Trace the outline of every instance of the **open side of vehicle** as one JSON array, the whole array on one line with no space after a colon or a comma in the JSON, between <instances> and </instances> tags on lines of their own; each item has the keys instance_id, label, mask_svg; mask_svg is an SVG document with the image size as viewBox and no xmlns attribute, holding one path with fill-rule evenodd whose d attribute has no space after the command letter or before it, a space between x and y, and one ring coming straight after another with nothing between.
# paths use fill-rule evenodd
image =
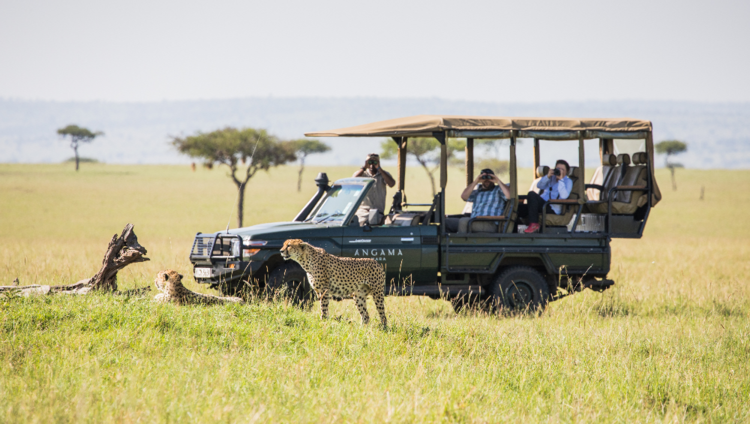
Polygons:
<instances>
[{"instance_id":1,"label":"open side of vehicle","mask_svg":"<svg viewBox=\"0 0 750 424\"><path fill-rule=\"evenodd\" d=\"M318 191L292 222L260 225L217 233L197 235L191 253L197 282L212 284L227 294L249 286L272 291L286 287L298 301L310 299L312 294L304 272L295 262L282 262L278 250L286 239L299 238L338 256L374 258L385 266L387 277L387 293L391 295L421 295L452 298L456 310L480 302L514 308L541 308L562 288L569 292L586 288L603 290L615 283L607 278L611 257L610 242L612 238L641 238L651 209L662 198L653 175L654 152L651 122L631 119L585 120L549 118L503 118L424 115L311 134L307 136L391 137L398 146L398 188L391 209L383 221L375 214L361 227L355 213L372 185L372 178L347 178L330 185L324 173L316 178ZM474 141L481 138L509 140L510 171L509 196L503 215L473 217L466 233L450 233L446 228L447 215L445 206L447 177L447 138L466 138L466 180L469 185L474 179ZM516 152L518 138L533 138L535 178L548 172L540 164L540 141L578 141L578 166L570 169L573 189L568 199L547 202L562 205L562 214L541 214L542 230L536 234L519 233L518 207L527 197L518 192ZM410 137L435 137L441 144L440 191L430 203L416 204L406 201L406 150ZM584 140L598 139L601 164L590 184L585 184ZM475 232L473 222L487 221L496 223L497 232Z\"/></svg>"}]
</instances>

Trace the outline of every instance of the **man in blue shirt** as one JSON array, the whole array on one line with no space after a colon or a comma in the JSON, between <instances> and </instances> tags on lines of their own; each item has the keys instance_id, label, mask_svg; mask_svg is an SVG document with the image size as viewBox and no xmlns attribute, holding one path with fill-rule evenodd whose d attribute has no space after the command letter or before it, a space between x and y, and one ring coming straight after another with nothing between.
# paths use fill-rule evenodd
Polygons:
<instances>
[{"instance_id":1,"label":"man in blue shirt","mask_svg":"<svg viewBox=\"0 0 750 424\"><path fill-rule=\"evenodd\" d=\"M540 195L532 191L527 194L526 204L519 205L518 214L519 217L524 217L528 220L529 224L528 228L523 232L528 233L536 233L540 228L538 221L544 205L549 199L567 199L572 191L573 183L571 179L567 177L571 166L564 160L557 160L555 168L549 170L548 175L541 178L536 186L544 192ZM562 205L547 205L547 213L554 213L559 215L562 211Z\"/></svg>"},{"instance_id":2,"label":"man in blue shirt","mask_svg":"<svg viewBox=\"0 0 750 424\"><path fill-rule=\"evenodd\" d=\"M448 231L457 231L463 233L468 232L468 223L470 219L480 216L502 216L504 211L507 200L510 196L509 188L497 177L491 169L483 169L475 180L465 188L460 197L465 201L474 203L473 204L471 217L464 217L457 220L451 218L446 222ZM480 221L472 224L472 231L477 232L497 232L497 223L494 222Z\"/></svg>"}]
</instances>

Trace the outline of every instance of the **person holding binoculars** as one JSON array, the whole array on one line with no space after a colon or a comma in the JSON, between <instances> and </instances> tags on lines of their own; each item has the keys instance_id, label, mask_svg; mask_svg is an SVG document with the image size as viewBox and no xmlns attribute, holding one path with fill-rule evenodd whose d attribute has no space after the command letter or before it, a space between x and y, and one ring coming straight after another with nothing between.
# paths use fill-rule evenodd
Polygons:
<instances>
[{"instance_id":1,"label":"person holding binoculars","mask_svg":"<svg viewBox=\"0 0 750 424\"><path fill-rule=\"evenodd\" d=\"M491 169L483 169L475 180L467 186L461 194L461 198L465 201L473 203L471 217L449 218L446 222L446 227L449 232L455 232L464 233L468 232L468 224L470 219L479 216L499 216L503 214L507 200L510 196L509 187L500 180ZM483 232L497 232L497 222L478 221L473 224L472 231Z\"/></svg>"},{"instance_id":2,"label":"person holding binoculars","mask_svg":"<svg viewBox=\"0 0 750 424\"><path fill-rule=\"evenodd\" d=\"M544 205L549 199L567 199L569 196L573 187L573 183L571 179L567 177L570 167L567 161L563 160L558 160L554 168L550 169L547 176L540 178L537 184L537 188L543 190L541 195L533 191L529 192L526 199L526 204L519 205L518 214L519 217L525 217L529 224L524 233L534 233L539 231L540 227L538 221ZM547 213L554 213L559 215L562 211L562 205L547 205Z\"/></svg>"},{"instance_id":3,"label":"person holding binoculars","mask_svg":"<svg viewBox=\"0 0 750 424\"><path fill-rule=\"evenodd\" d=\"M376 180L363 200L356 214L359 220L360 225L364 225L367 222L370 210L377 210L380 215L384 214L385 208L387 187L394 187L395 181L391 174L384 170L380 167L379 154L370 152L367 156L364 166L357 170L353 175L353 177L371 178Z\"/></svg>"}]
</instances>

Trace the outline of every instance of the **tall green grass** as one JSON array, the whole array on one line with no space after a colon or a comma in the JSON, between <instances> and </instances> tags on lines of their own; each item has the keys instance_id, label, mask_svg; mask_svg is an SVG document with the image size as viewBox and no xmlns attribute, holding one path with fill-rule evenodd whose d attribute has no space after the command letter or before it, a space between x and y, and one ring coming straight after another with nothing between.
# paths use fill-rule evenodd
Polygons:
<instances>
[{"instance_id":1,"label":"tall green grass","mask_svg":"<svg viewBox=\"0 0 750 424\"><path fill-rule=\"evenodd\" d=\"M670 190L667 172L658 171L665 199L654 209L643 240L614 240L611 276L618 284L602 294L586 291L555 301L540 315L507 317L453 313L448 302L417 297L385 299L391 327L362 326L352 301L334 302L328 322L318 319L318 305L303 311L279 301L211 307L183 307L155 304L148 297L62 296L25 299L0 297L0 422L425 422L571 421L668 422L684 421L747 422L750 418L750 226L744 216L750 205L750 171L678 171L679 191ZM223 229L233 209L234 189L222 170L191 172L188 167L92 165L75 172L64 165L0 165L0 285L18 277L22 283L66 284L96 273L108 239L130 221L153 261L134 265L120 273L119 284L125 288L150 284L158 270L170 267L190 276L187 255L194 232ZM259 223L292 218L313 192L312 177L322 169L310 168L305 177L306 188L298 195L290 168L257 175L248 189L246 223ZM407 188L411 202L430 198L423 171L413 168ZM450 174L450 212L460 210L461 174ZM349 176L351 168L330 168L330 178ZM191 290L208 291L187 280ZM705 186L705 200L699 200L700 186ZM518 185L527 188L531 178Z\"/></svg>"}]
</instances>

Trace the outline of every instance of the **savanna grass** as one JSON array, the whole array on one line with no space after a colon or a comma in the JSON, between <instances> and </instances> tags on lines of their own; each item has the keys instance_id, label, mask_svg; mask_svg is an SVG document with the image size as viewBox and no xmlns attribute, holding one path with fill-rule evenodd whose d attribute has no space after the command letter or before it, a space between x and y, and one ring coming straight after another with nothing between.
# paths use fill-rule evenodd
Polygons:
<instances>
[{"instance_id":1,"label":"savanna grass","mask_svg":"<svg viewBox=\"0 0 750 424\"><path fill-rule=\"evenodd\" d=\"M456 315L447 301L422 298L386 298L390 327L362 326L352 301L332 302L330 321L319 320L318 305L302 310L280 301L209 307L183 307L155 304L148 297L60 296L25 299L0 297L0 422L377 422L620 421L661 422L684 421L747 422L750 418L750 242L750 227L743 215L750 207L750 172L678 170L678 192L670 190L667 172L658 171L665 198L653 211L643 240L614 240L611 276L618 284L602 294L587 291L562 298L537 315L499 316L468 312ZM119 275L123 289L150 284L158 270L171 267L189 276L188 248L195 232L223 229L232 210L233 188L221 170L190 172L189 167L88 165L77 174L64 165L0 165L0 285L18 277L22 283L66 284L95 273L109 238L129 221L135 223L140 242L149 249L150 262L132 265ZM248 189L247 223L271 222L292 217L313 192L311 179L320 169L306 171L307 190L298 195L288 168L257 175ZM410 200L421 201L417 188L428 182L420 169L410 169ZM460 193L461 174L452 172L449 192ZM331 178L351 175L349 168L329 168ZM451 196L449 212L460 209L460 202ZM193 290L208 291L186 279L186 285ZM705 186L705 200L699 200L700 185Z\"/></svg>"}]
</instances>

